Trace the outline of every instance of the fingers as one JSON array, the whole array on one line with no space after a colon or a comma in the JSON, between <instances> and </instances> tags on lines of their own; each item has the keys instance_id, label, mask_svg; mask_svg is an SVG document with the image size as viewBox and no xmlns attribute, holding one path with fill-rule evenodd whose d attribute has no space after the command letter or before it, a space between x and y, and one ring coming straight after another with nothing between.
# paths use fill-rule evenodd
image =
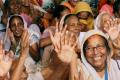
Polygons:
<instances>
[{"instance_id":1,"label":"fingers","mask_svg":"<svg viewBox=\"0 0 120 80\"><path fill-rule=\"evenodd\" d=\"M60 21L59 27L60 29L60 33L63 29L63 27L65 16L63 16Z\"/></svg>"},{"instance_id":2,"label":"fingers","mask_svg":"<svg viewBox=\"0 0 120 80\"><path fill-rule=\"evenodd\" d=\"M65 37L66 33L65 35L66 32L65 32L61 34L60 40L61 44L60 42L61 46L65 44Z\"/></svg>"},{"instance_id":3,"label":"fingers","mask_svg":"<svg viewBox=\"0 0 120 80\"><path fill-rule=\"evenodd\" d=\"M4 61L9 62L11 61L12 62L14 55L13 51L9 51L6 55L4 59Z\"/></svg>"},{"instance_id":4,"label":"fingers","mask_svg":"<svg viewBox=\"0 0 120 80\"><path fill-rule=\"evenodd\" d=\"M74 50L77 45L79 41L78 37L77 39L72 47Z\"/></svg>"},{"instance_id":5,"label":"fingers","mask_svg":"<svg viewBox=\"0 0 120 80\"><path fill-rule=\"evenodd\" d=\"M52 31L49 30L51 40L56 52L60 51L59 50L59 48L57 44L58 44L57 40L55 40L55 37L59 35L57 35L53 36ZM56 31L55 35L57 33Z\"/></svg>"},{"instance_id":6,"label":"fingers","mask_svg":"<svg viewBox=\"0 0 120 80\"><path fill-rule=\"evenodd\" d=\"M14 54L12 50L9 51L9 56L11 60L13 60Z\"/></svg>"},{"instance_id":7,"label":"fingers","mask_svg":"<svg viewBox=\"0 0 120 80\"><path fill-rule=\"evenodd\" d=\"M4 41L0 40L0 50L3 50L3 42ZM2 53L1 51L0 53Z\"/></svg>"},{"instance_id":8,"label":"fingers","mask_svg":"<svg viewBox=\"0 0 120 80\"><path fill-rule=\"evenodd\" d=\"M69 32L67 30L65 33L64 41L66 46L69 42L69 39L68 41L69 37Z\"/></svg>"},{"instance_id":9,"label":"fingers","mask_svg":"<svg viewBox=\"0 0 120 80\"><path fill-rule=\"evenodd\" d=\"M104 29L107 33L108 32L110 24L110 21L106 21L106 24L104 25Z\"/></svg>"},{"instance_id":10,"label":"fingers","mask_svg":"<svg viewBox=\"0 0 120 80\"><path fill-rule=\"evenodd\" d=\"M70 36L69 41L68 39L69 42L68 43L71 47L74 43L73 37L74 39L74 34L71 33Z\"/></svg>"},{"instance_id":11,"label":"fingers","mask_svg":"<svg viewBox=\"0 0 120 80\"><path fill-rule=\"evenodd\" d=\"M29 42L30 38L29 40L30 36L30 35L26 29L25 29L22 35L22 36L21 40L22 38L21 42L21 46L24 50L24 48L29 48Z\"/></svg>"},{"instance_id":12,"label":"fingers","mask_svg":"<svg viewBox=\"0 0 120 80\"><path fill-rule=\"evenodd\" d=\"M110 20L109 23L110 21L109 28L111 27L114 27L114 22L111 18Z\"/></svg>"},{"instance_id":13,"label":"fingers","mask_svg":"<svg viewBox=\"0 0 120 80\"><path fill-rule=\"evenodd\" d=\"M49 30L51 40L53 44L54 45L55 45L55 41L51 30Z\"/></svg>"},{"instance_id":14,"label":"fingers","mask_svg":"<svg viewBox=\"0 0 120 80\"><path fill-rule=\"evenodd\" d=\"M58 32L59 30L59 26L58 28L59 24L60 23L56 22L56 31L54 32Z\"/></svg>"},{"instance_id":15,"label":"fingers","mask_svg":"<svg viewBox=\"0 0 120 80\"><path fill-rule=\"evenodd\" d=\"M2 60L5 54L5 50L3 48L3 42L4 41L0 40L0 60Z\"/></svg>"},{"instance_id":16,"label":"fingers","mask_svg":"<svg viewBox=\"0 0 120 80\"><path fill-rule=\"evenodd\" d=\"M63 35L64 34L67 28L67 25L65 25L62 31Z\"/></svg>"}]
</instances>

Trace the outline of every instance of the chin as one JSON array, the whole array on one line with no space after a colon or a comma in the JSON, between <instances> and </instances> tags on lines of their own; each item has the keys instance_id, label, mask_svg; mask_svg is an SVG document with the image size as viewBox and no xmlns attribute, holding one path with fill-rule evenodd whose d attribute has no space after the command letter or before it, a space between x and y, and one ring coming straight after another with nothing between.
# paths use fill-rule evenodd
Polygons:
<instances>
[{"instance_id":1,"label":"chin","mask_svg":"<svg viewBox=\"0 0 120 80\"><path fill-rule=\"evenodd\" d=\"M22 36L20 35L15 35L15 37L19 38L20 37Z\"/></svg>"},{"instance_id":2,"label":"chin","mask_svg":"<svg viewBox=\"0 0 120 80\"><path fill-rule=\"evenodd\" d=\"M96 64L93 66L97 72L104 70L105 66L106 65L100 64Z\"/></svg>"}]
</instances>

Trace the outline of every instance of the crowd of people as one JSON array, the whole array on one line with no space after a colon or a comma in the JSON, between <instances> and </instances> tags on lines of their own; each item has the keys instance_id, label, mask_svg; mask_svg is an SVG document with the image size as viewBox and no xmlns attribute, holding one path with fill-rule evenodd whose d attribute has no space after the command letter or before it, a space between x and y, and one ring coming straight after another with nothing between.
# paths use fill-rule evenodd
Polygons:
<instances>
[{"instance_id":1,"label":"crowd of people","mask_svg":"<svg viewBox=\"0 0 120 80\"><path fill-rule=\"evenodd\" d=\"M0 80L119 80L120 76L120 0L0 0Z\"/></svg>"}]
</instances>

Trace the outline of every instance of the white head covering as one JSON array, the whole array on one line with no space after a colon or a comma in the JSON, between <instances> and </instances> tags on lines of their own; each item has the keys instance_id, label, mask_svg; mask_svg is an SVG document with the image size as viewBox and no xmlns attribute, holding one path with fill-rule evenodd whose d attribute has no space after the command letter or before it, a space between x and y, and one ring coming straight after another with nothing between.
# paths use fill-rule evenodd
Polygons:
<instances>
[{"instance_id":1,"label":"white head covering","mask_svg":"<svg viewBox=\"0 0 120 80\"><path fill-rule=\"evenodd\" d=\"M28 55L28 56L25 60L24 65L26 68L26 70L28 74L28 76L27 80L44 80L41 74L39 73L41 72L36 71L38 70L33 68L36 67L35 62L35 60L34 62L30 55ZM10 16L8 20L7 29L9 28L9 23L10 19L14 16L20 16L23 20L25 30L26 29L27 29L30 35L30 39L29 37L30 42L30 46L36 42L39 41L37 34L39 33L33 31L33 30L27 28L27 24L22 16L21 16L17 14ZM17 58L21 55L19 55L20 45L19 45L16 47L15 58ZM7 38L7 31L5 37ZM5 38L5 40L6 40L6 39ZM39 75L39 76L38 77L38 75Z\"/></svg>"},{"instance_id":2,"label":"white head covering","mask_svg":"<svg viewBox=\"0 0 120 80\"><path fill-rule=\"evenodd\" d=\"M96 30L91 30L87 32L85 33L87 34L85 34L81 44L81 58L84 65L88 71L94 78L96 80L100 80L100 78L96 71L87 61L84 55L83 50L83 46L86 40L91 36L97 34L101 36L103 36L107 41L107 37L102 31Z\"/></svg>"},{"instance_id":3,"label":"white head covering","mask_svg":"<svg viewBox=\"0 0 120 80\"><path fill-rule=\"evenodd\" d=\"M8 19L6 30L6 33L4 39L4 44L6 40L8 35L7 36L7 32L9 28L10 22L9 24L10 19L14 16L20 16L23 20L24 24L24 28L28 29L27 28L27 24L22 16L21 16L17 14L13 14L15 15L11 15Z\"/></svg>"},{"instance_id":4,"label":"white head covering","mask_svg":"<svg viewBox=\"0 0 120 80\"><path fill-rule=\"evenodd\" d=\"M36 36L36 38L40 39L40 36L37 35L40 35L36 32L32 30L27 28L27 26L28 26L26 21L25 20L21 15L15 14L13 15L11 15L8 19L7 27L6 30L6 34L4 40L5 43L7 36L7 32L10 24L9 23L10 19L14 16L18 16L22 18L24 24L24 28L27 29L30 35L30 40L31 38L31 37L34 38L31 36ZM31 45L36 41L31 41L30 45Z\"/></svg>"},{"instance_id":5,"label":"white head covering","mask_svg":"<svg viewBox=\"0 0 120 80\"><path fill-rule=\"evenodd\" d=\"M105 12L101 12L97 17L95 20L94 24L95 28L95 29L99 29L101 26L101 19L104 14L111 15L109 13Z\"/></svg>"}]
</instances>

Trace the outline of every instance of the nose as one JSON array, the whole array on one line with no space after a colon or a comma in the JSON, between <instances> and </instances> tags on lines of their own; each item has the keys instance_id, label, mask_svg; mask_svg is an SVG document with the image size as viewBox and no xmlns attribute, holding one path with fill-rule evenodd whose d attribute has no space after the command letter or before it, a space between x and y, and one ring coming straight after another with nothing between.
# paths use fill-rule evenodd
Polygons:
<instances>
[{"instance_id":1,"label":"nose","mask_svg":"<svg viewBox=\"0 0 120 80\"><path fill-rule=\"evenodd\" d=\"M98 51L96 47L94 47L93 50L94 54L97 54L98 52Z\"/></svg>"},{"instance_id":2,"label":"nose","mask_svg":"<svg viewBox=\"0 0 120 80\"><path fill-rule=\"evenodd\" d=\"M19 30L19 28L20 27L16 26L16 30Z\"/></svg>"}]
</instances>

